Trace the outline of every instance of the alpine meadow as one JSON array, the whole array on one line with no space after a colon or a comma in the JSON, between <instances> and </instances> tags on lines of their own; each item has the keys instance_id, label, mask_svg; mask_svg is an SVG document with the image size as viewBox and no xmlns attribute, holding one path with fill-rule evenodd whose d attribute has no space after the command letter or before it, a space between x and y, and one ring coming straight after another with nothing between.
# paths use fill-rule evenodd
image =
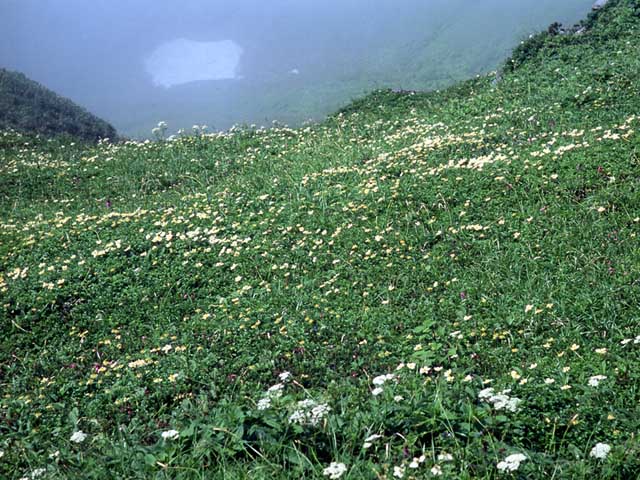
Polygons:
<instances>
[{"instance_id":1,"label":"alpine meadow","mask_svg":"<svg viewBox=\"0 0 640 480\"><path fill-rule=\"evenodd\" d=\"M573 28L556 25L520 43L499 70L437 91L375 90L322 120L294 128L239 126L213 133L196 125L191 132L172 136L160 117L152 140L103 139L97 142L8 130L0 132L0 459L1 479L430 479L637 479L640 471L640 0L611 0Z\"/></svg>"}]
</instances>

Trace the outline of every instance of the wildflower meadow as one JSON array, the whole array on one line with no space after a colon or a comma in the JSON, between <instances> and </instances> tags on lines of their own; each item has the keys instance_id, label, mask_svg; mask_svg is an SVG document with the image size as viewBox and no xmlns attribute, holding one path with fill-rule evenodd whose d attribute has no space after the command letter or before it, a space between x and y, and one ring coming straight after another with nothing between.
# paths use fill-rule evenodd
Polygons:
<instances>
[{"instance_id":1,"label":"wildflower meadow","mask_svg":"<svg viewBox=\"0 0 640 480\"><path fill-rule=\"evenodd\" d=\"M161 121L150 140L88 145L68 139L48 140L11 131L0 134L0 479L210 479L215 478L446 479L633 479L640 474L640 1L613 0L586 20L582 33L538 35L519 46L499 77L492 73L431 93L376 91L320 122L294 128L241 126L213 134L197 125L193 132L175 132Z\"/></svg>"}]
</instances>

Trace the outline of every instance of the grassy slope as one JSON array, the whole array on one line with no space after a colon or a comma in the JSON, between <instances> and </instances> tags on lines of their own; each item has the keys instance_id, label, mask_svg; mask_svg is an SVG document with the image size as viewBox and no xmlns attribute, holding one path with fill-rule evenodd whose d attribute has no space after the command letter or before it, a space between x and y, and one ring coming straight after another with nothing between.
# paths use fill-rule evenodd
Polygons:
<instances>
[{"instance_id":1,"label":"grassy slope","mask_svg":"<svg viewBox=\"0 0 640 480\"><path fill-rule=\"evenodd\" d=\"M54 478L106 478L319 477L331 460L348 464L344 478L391 478L395 467L406 468L405 476L429 477L436 463L452 478L500 477L495 464L512 452L528 456L518 472L525 478L632 478L640 472L638 452L640 256L637 246L640 223L638 114L640 103L640 4L634 0L619 0L603 11L588 35L546 38L542 49L493 87L490 78L479 78L438 93L409 95L375 92L319 125L297 130L278 129L186 138L164 143L104 145L88 150L55 142L41 143L9 133L0 136L0 259L1 328L0 476L18 478L42 467ZM289 418L303 398L329 404L331 411L315 427L290 424ZM522 400L516 412L495 409L477 394L489 386ZM258 410L256 404L284 370L293 374L269 409ZM596 441L614 446L605 462L588 457ZM380 395L372 396L373 376L396 371ZM90 434L81 445L68 440L76 429ZM374 433L382 435L369 449L361 448L365 438ZM178 429L179 439L161 440L161 431ZM416 471L408 468L413 456L427 456ZM607 376L596 388L587 384L594 375ZM453 454L452 463L436 459L441 452ZM396 370L401 361L417 365Z\"/></svg>"},{"instance_id":2,"label":"grassy slope","mask_svg":"<svg viewBox=\"0 0 640 480\"><path fill-rule=\"evenodd\" d=\"M5 130L11 129L32 134L38 133L48 137L65 135L90 142L95 142L107 138L116 139L117 135L113 126L91 114L70 100L57 95L40 84L29 79L21 73L0 69L0 129Z\"/></svg>"}]
</instances>

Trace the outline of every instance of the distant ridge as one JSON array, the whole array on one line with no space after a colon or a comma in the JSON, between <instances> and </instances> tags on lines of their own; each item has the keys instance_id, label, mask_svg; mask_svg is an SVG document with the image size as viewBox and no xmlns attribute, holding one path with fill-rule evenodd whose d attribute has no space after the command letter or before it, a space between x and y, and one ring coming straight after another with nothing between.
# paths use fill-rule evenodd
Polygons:
<instances>
[{"instance_id":1,"label":"distant ridge","mask_svg":"<svg viewBox=\"0 0 640 480\"><path fill-rule=\"evenodd\" d=\"M118 136L114 127L105 121L95 116L68 99L60 96L21 73L0 68L0 130L12 129L24 133L35 133L50 137L68 135L85 141L94 142L100 139L108 138L113 140Z\"/></svg>"}]
</instances>

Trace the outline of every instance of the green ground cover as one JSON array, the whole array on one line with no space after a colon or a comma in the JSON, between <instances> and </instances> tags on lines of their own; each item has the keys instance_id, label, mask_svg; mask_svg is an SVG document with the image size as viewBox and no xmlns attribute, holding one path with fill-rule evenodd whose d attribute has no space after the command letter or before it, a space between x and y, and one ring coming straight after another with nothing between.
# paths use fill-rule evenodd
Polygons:
<instances>
[{"instance_id":1,"label":"green ground cover","mask_svg":"<svg viewBox=\"0 0 640 480\"><path fill-rule=\"evenodd\" d=\"M90 146L4 133L0 139L0 478L351 478L636 478L640 472L640 247L640 81L640 1L613 0L580 35L542 35L520 47L501 82L482 76L437 93L405 94L379 90L322 122L300 128L244 129L161 140Z\"/></svg>"}]
</instances>

